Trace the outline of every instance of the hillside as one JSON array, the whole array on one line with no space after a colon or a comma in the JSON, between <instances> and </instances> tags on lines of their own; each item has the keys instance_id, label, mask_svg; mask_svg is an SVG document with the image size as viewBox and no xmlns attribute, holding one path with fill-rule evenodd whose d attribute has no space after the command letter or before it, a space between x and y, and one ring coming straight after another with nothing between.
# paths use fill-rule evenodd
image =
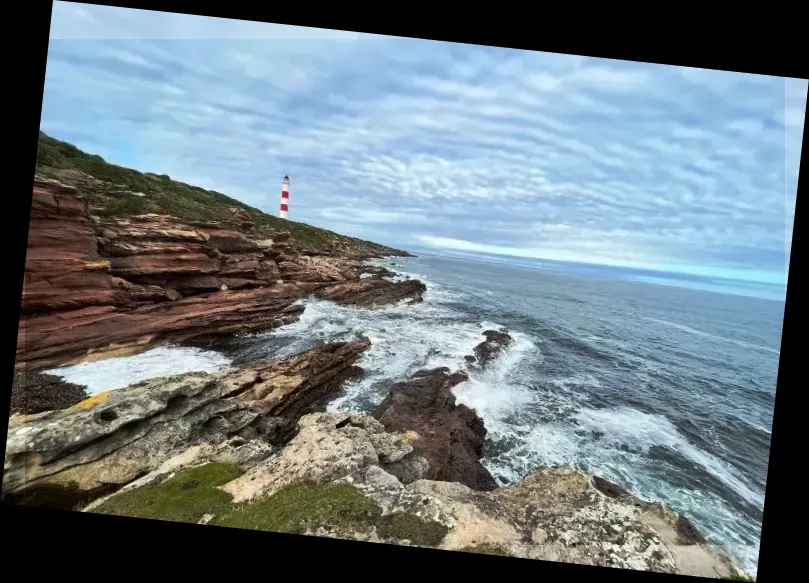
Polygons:
<instances>
[{"instance_id":1,"label":"hillside","mask_svg":"<svg viewBox=\"0 0 809 583\"><path fill-rule=\"evenodd\" d=\"M258 230L288 231L293 242L315 251L332 252L348 248L366 250L373 254L384 255L409 256L407 252L343 235L303 223L285 220L270 215L219 192L208 190L171 179L168 175L142 172L108 163L98 155L89 154L66 142L55 139L40 131L36 169L37 176L77 187L87 199L91 213L101 217L123 217L148 213L165 214L187 221L220 221L232 219L235 208L248 214Z\"/></svg>"}]
</instances>

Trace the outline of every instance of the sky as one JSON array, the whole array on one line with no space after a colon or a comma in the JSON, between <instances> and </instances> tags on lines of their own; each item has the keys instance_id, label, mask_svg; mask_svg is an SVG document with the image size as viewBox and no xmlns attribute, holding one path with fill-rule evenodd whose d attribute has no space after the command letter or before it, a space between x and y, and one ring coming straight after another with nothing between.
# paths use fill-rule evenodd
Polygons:
<instances>
[{"instance_id":1,"label":"sky","mask_svg":"<svg viewBox=\"0 0 809 583\"><path fill-rule=\"evenodd\" d=\"M61 2L53 8L41 130L114 162L222 192L272 214L278 214L283 174L291 176L289 218L401 248L462 251L653 269L785 285L789 258L807 93L805 80L434 41Z\"/></svg>"}]
</instances>

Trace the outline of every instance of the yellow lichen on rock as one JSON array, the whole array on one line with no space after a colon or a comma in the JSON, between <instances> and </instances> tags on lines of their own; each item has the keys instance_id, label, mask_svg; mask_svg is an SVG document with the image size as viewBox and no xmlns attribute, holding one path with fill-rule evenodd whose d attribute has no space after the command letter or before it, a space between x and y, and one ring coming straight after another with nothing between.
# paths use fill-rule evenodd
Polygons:
<instances>
[{"instance_id":1,"label":"yellow lichen on rock","mask_svg":"<svg viewBox=\"0 0 809 583\"><path fill-rule=\"evenodd\" d=\"M106 391L92 396L76 404L71 407L73 409L86 409L91 407L99 403L103 402L110 396L110 392Z\"/></svg>"},{"instance_id":2,"label":"yellow lichen on rock","mask_svg":"<svg viewBox=\"0 0 809 583\"><path fill-rule=\"evenodd\" d=\"M25 423L32 419L37 417L37 415L31 414L27 414L23 415L19 414L15 414L10 416L9 421L9 425L11 426Z\"/></svg>"},{"instance_id":3,"label":"yellow lichen on rock","mask_svg":"<svg viewBox=\"0 0 809 583\"><path fill-rule=\"evenodd\" d=\"M419 434L412 430L404 433L402 439L403 442L407 444L411 444L420 438Z\"/></svg>"}]
</instances>

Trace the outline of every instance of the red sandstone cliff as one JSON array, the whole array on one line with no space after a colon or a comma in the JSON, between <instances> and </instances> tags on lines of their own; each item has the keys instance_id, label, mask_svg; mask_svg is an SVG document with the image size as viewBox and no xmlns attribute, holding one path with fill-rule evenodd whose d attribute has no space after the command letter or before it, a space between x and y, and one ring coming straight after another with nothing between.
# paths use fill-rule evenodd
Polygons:
<instances>
[{"instance_id":1,"label":"red sandstone cliff","mask_svg":"<svg viewBox=\"0 0 809 583\"><path fill-rule=\"evenodd\" d=\"M17 350L17 368L40 368L137 351L157 343L181 342L195 337L270 329L296 320L304 309L297 301L312 294L347 305L368 307L406 300L420 300L425 288L419 281L389 282L378 275L360 280L362 252L334 250L325 255L307 255L307 250L289 241L288 234L256 229L249 217L236 211L232 220L216 222L186 222L170 216L151 214L105 219L91 216L82 189L52 181L36 180L34 185Z\"/></svg>"}]
</instances>

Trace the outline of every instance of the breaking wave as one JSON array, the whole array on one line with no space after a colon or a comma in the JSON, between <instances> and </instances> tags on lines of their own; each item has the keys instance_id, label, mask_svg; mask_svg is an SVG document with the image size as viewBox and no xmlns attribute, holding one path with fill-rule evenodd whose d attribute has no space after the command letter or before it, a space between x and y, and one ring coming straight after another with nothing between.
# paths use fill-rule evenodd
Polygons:
<instances>
[{"instance_id":1,"label":"breaking wave","mask_svg":"<svg viewBox=\"0 0 809 583\"><path fill-rule=\"evenodd\" d=\"M133 356L111 358L103 360L47 370L43 372L58 376L69 382L85 386L89 395L122 388L147 379L193 372L204 372L211 373L226 369L230 366L230 360L217 352L188 347L177 347L172 346L155 348Z\"/></svg>"}]
</instances>

